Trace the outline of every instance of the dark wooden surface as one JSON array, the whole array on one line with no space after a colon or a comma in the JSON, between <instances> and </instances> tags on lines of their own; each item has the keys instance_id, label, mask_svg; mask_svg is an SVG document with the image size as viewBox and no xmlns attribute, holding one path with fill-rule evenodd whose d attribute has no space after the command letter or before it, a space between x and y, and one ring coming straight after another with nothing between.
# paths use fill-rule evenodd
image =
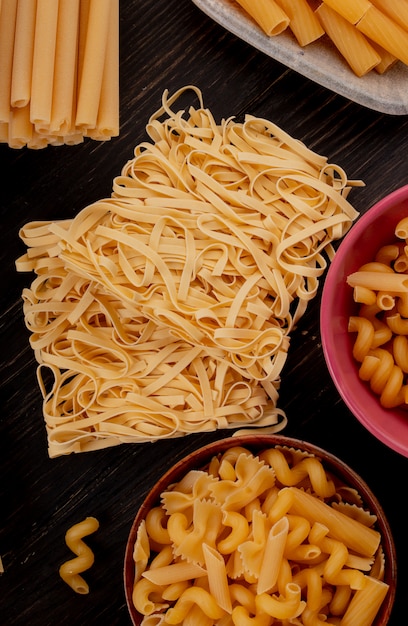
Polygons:
<instances>
[{"instance_id":1,"label":"dark wooden surface","mask_svg":"<svg viewBox=\"0 0 408 626\"><path fill-rule=\"evenodd\" d=\"M34 362L22 314L21 292L34 276L16 273L14 261L25 250L17 235L20 227L30 220L70 218L91 202L110 195L112 179L132 155L134 146L145 139L145 123L158 106L165 87L171 91L190 83L202 88L205 104L217 119L234 115L240 120L245 112L268 118L321 154L344 167L350 178L363 178L367 187L353 191L350 200L361 214L382 197L408 182L408 117L393 117L363 108L315 84L248 46L204 16L190 0L122 0L120 21L121 87L121 135L108 143L86 142L80 146L51 148L42 151L12 150L0 145L1 263L2 272L1 307L1 370L0 457L2 465L0 483L0 552L5 570L0 579L0 623L6 626L130 625L123 592L122 571L125 546L132 520L140 503L159 475L184 454L228 433L220 432L151 444L121 446L102 451L49 460ZM289 357L283 373L280 401L290 420L284 434L308 440L341 457L361 475L377 495L389 519L394 534L399 564L397 599L389 626L406 624L406 597L408 562L408 533L404 514L408 460L385 447L362 428L342 402L330 378L324 362L319 333L320 291L293 335ZM58 577L58 567L70 554L63 541L67 528L87 515L97 516L101 529L90 539L97 561L87 575L90 595L78 596Z\"/></svg>"}]
</instances>

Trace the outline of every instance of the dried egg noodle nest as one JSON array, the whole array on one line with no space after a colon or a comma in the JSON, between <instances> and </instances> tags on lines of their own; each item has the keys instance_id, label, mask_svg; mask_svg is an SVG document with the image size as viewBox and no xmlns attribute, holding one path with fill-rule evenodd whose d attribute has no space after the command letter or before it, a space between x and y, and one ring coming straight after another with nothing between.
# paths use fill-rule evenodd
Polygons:
<instances>
[{"instance_id":1,"label":"dried egg noodle nest","mask_svg":"<svg viewBox=\"0 0 408 626\"><path fill-rule=\"evenodd\" d=\"M190 85L169 97L165 90L161 108L150 119L146 129L151 140L140 144L113 184L113 195L84 208L74 219L28 223L19 233L28 250L16 263L18 271L34 271L37 275L30 288L23 291L24 313L38 367L50 456L95 449L126 442L143 442L221 428L256 426L280 430L286 424L286 415L277 406L280 377L289 346L289 334L316 293L319 279L334 253L331 243L344 235L358 214L346 199L352 185L341 168L331 164L267 120L247 115L243 124L227 118L218 125L202 101L201 91ZM182 92L190 88L199 99L200 107L174 113L171 107ZM44 368L54 374L51 389L47 390Z\"/></svg>"}]
</instances>

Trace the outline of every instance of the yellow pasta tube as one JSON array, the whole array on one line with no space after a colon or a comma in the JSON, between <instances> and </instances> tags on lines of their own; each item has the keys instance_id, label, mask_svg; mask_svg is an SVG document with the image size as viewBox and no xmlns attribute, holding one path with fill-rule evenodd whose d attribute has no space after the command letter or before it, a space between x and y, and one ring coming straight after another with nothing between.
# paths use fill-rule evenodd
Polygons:
<instances>
[{"instance_id":1,"label":"yellow pasta tube","mask_svg":"<svg viewBox=\"0 0 408 626\"><path fill-rule=\"evenodd\" d=\"M197 564L180 561L182 562L174 563L160 567L152 567L142 573L142 576L156 585L163 586L193 579L206 575L206 570Z\"/></svg>"},{"instance_id":2,"label":"yellow pasta tube","mask_svg":"<svg viewBox=\"0 0 408 626\"><path fill-rule=\"evenodd\" d=\"M97 121L106 53L112 0L90 0L83 62L78 93L76 123L77 127L95 128Z\"/></svg>"},{"instance_id":3,"label":"yellow pasta tube","mask_svg":"<svg viewBox=\"0 0 408 626\"><path fill-rule=\"evenodd\" d=\"M257 593L260 594L271 591L276 583L281 565L287 537L289 529L289 522L287 517L283 517L282 519L275 523L269 531L264 549L262 561L257 584Z\"/></svg>"},{"instance_id":4,"label":"yellow pasta tube","mask_svg":"<svg viewBox=\"0 0 408 626\"><path fill-rule=\"evenodd\" d=\"M18 0L15 35L11 90L11 107L24 107L30 102L34 43L36 7L36 0Z\"/></svg>"},{"instance_id":5,"label":"yellow pasta tube","mask_svg":"<svg viewBox=\"0 0 408 626\"><path fill-rule=\"evenodd\" d=\"M395 233L398 238L403 239L408 239L408 218L402 218L398 223L395 229Z\"/></svg>"},{"instance_id":6,"label":"yellow pasta tube","mask_svg":"<svg viewBox=\"0 0 408 626\"><path fill-rule=\"evenodd\" d=\"M302 515L312 523L319 522L328 528L332 537L342 542L350 549L365 556L372 556L378 548L381 536L379 532L371 528L367 527L358 521L347 516L315 497L295 487L288 487L287 489L291 490L294 496L291 512L297 515Z\"/></svg>"},{"instance_id":7,"label":"yellow pasta tube","mask_svg":"<svg viewBox=\"0 0 408 626\"><path fill-rule=\"evenodd\" d=\"M325 31L310 6L307 0L276 0L279 5L290 18L289 27L293 33L299 45L303 47L318 39L323 36Z\"/></svg>"},{"instance_id":8,"label":"yellow pasta tube","mask_svg":"<svg viewBox=\"0 0 408 626\"><path fill-rule=\"evenodd\" d=\"M79 0L59 0L59 10L58 15L56 48L51 117L50 122L50 132L65 135L71 130L75 93L75 86L77 66L77 57L79 14Z\"/></svg>"},{"instance_id":9,"label":"yellow pasta tube","mask_svg":"<svg viewBox=\"0 0 408 626\"><path fill-rule=\"evenodd\" d=\"M340 15L344 17L346 20L355 25L364 16L371 6L370 0L323 0L324 4L330 7Z\"/></svg>"},{"instance_id":10,"label":"yellow pasta tube","mask_svg":"<svg viewBox=\"0 0 408 626\"><path fill-rule=\"evenodd\" d=\"M106 50L106 54L102 79L100 100L96 125L96 130L90 129L87 133L88 136L98 140L102 140L119 135L119 0L111 0L111 17L109 23L109 29Z\"/></svg>"},{"instance_id":11,"label":"yellow pasta tube","mask_svg":"<svg viewBox=\"0 0 408 626\"><path fill-rule=\"evenodd\" d=\"M37 0L36 22L34 43L30 111L31 122L36 126L36 131L47 132L51 121L54 74L59 0Z\"/></svg>"},{"instance_id":12,"label":"yellow pasta tube","mask_svg":"<svg viewBox=\"0 0 408 626\"><path fill-rule=\"evenodd\" d=\"M17 8L17 0L3 0L0 9L0 123L9 123L10 109L10 102L12 78L12 69Z\"/></svg>"},{"instance_id":13,"label":"yellow pasta tube","mask_svg":"<svg viewBox=\"0 0 408 626\"><path fill-rule=\"evenodd\" d=\"M378 9L388 16L395 22L403 28L408 31L408 0L371 0L372 4Z\"/></svg>"},{"instance_id":14,"label":"yellow pasta tube","mask_svg":"<svg viewBox=\"0 0 408 626\"><path fill-rule=\"evenodd\" d=\"M30 108L28 104L25 107L13 108L10 113L9 134L8 142L11 148L21 148L26 145L31 141L33 133L33 127L30 121Z\"/></svg>"},{"instance_id":15,"label":"yellow pasta tube","mask_svg":"<svg viewBox=\"0 0 408 626\"><path fill-rule=\"evenodd\" d=\"M210 593L216 601L219 607L228 613L232 613L232 604L229 592L229 584L224 559L218 551L205 543L203 545L203 549Z\"/></svg>"},{"instance_id":16,"label":"yellow pasta tube","mask_svg":"<svg viewBox=\"0 0 408 626\"><path fill-rule=\"evenodd\" d=\"M383 74L396 64L398 61L397 57L390 52L371 40L367 37L370 44L380 57L380 62L375 66L374 70L379 74Z\"/></svg>"},{"instance_id":17,"label":"yellow pasta tube","mask_svg":"<svg viewBox=\"0 0 408 626\"><path fill-rule=\"evenodd\" d=\"M408 65L408 31L403 28L389 17L383 13L374 6L370 6L358 23L357 28L368 37L393 54L397 58Z\"/></svg>"},{"instance_id":18,"label":"yellow pasta tube","mask_svg":"<svg viewBox=\"0 0 408 626\"><path fill-rule=\"evenodd\" d=\"M352 69L355 74L360 77L366 74L370 71L381 61L381 57L370 44L362 33L357 28L338 13L326 4L321 4L315 12L319 19L328 36Z\"/></svg>"},{"instance_id":19,"label":"yellow pasta tube","mask_svg":"<svg viewBox=\"0 0 408 626\"><path fill-rule=\"evenodd\" d=\"M389 586L385 583L374 578L366 576L366 583L363 588L355 593L347 609L340 622L340 626L354 626L357 624L360 626L371 626L386 595L388 591Z\"/></svg>"},{"instance_id":20,"label":"yellow pasta tube","mask_svg":"<svg viewBox=\"0 0 408 626\"><path fill-rule=\"evenodd\" d=\"M288 16L274 0L236 0L241 7L253 18L268 36L274 36L279 34L285 30L288 27L290 20Z\"/></svg>"},{"instance_id":21,"label":"yellow pasta tube","mask_svg":"<svg viewBox=\"0 0 408 626\"><path fill-rule=\"evenodd\" d=\"M65 540L67 545L76 555L76 557L64 563L60 566L59 573L62 579L76 592L80 594L85 594L89 593L89 586L80 574L92 566L94 561L94 555L91 549L84 543L83 538L95 532L99 527L99 523L97 519L93 517L87 517L86 519L72 526L66 533Z\"/></svg>"},{"instance_id":22,"label":"yellow pasta tube","mask_svg":"<svg viewBox=\"0 0 408 626\"><path fill-rule=\"evenodd\" d=\"M408 276L394 273L365 271L360 269L360 270L351 274L347 278L347 282L350 286L354 287L358 285L363 286L369 289L394 292L406 292L408 289Z\"/></svg>"}]
</instances>

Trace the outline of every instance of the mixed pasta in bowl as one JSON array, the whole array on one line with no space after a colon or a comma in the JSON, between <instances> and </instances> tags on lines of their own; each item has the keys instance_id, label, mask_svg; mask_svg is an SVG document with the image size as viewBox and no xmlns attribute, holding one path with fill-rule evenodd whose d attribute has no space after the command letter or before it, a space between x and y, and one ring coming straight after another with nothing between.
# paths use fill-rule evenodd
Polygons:
<instances>
[{"instance_id":1,"label":"mixed pasta in bowl","mask_svg":"<svg viewBox=\"0 0 408 626\"><path fill-rule=\"evenodd\" d=\"M408 308L406 304L408 300L408 185L394 191L370 208L356 223L339 247L327 275L323 290L321 308L321 334L323 350L328 368L339 393L356 418L377 438L392 449L408 458Z\"/></svg>"},{"instance_id":2,"label":"mixed pasta in bowl","mask_svg":"<svg viewBox=\"0 0 408 626\"><path fill-rule=\"evenodd\" d=\"M202 447L180 461L162 476L141 505L131 529L125 555L124 577L126 600L134 626L157 626L165 624L239 626L258 623L262 626L323 624L336 625L382 626L387 623L395 596L396 568L395 549L389 525L379 502L362 479L339 459L312 444L283 436L262 434L234 436Z\"/></svg>"}]
</instances>

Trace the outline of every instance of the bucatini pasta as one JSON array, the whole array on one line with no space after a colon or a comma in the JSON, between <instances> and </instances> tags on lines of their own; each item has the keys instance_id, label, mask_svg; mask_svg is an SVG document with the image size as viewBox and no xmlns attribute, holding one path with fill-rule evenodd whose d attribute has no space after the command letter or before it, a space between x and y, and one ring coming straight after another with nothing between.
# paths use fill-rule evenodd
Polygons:
<instances>
[{"instance_id":1,"label":"bucatini pasta","mask_svg":"<svg viewBox=\"0 0 408 626\"><path fill-rule=\"evenodd\" d=\"M71 145L82 142L86 136L96 140L107 140L119 134L119 0L9 0L0 3L0 140L13 148L25 148L39 149L51 145Z\"/></svg>"},{"instance_id":2,"label":"bucatini pasta","mask_svg":"<svg viewBox=\"0 0 408 626\"><path fill-rule=\"evenodd\" d=\"M391 0L312 0L271 0L254 0L250 3L246 0L236 0L268 36L276 36L287 30L291 30L299 45L306 46L313 42L326 36L335 46L349 66L358 77L364 76L373 69L381 75L399 61L408 65L407 49L408 45L408 1L404 0L397 4ZM275 4L282 10L278 18Z\"/></svg>"},{"instance_id":3,"label":"bucatini pasta","mask_svg":"<svg viewBox=\"0 0 408 626\"><path fill-rule=\"evenodd\" d=\"M87 517L82 521L75 524L68 530L65 536L65 540L67 545L76 556L72 559L63 563L60 567L59 572L61 577L77 594L89 594L89 587L81 574L90 568L94 562L94 556L93 551L84 543L83 538L95 532L99 527L99 523L97 519L93 517Z\"/></svg>"},{"instance_id":4,"label":"bucatini pasta","mask_svg":"<svg viewBox=\"0 0 408 626\"><path fill-rule=\"evenodd\" d=\"M184 89L170 97L164 92L162 108L150 118L147 129L151 142L142 142L114 182L112 196L84 208L74 219L26 224L20 234L29 251L17 261L17 270L37 273L31 287L23 292L25 321L31 332L30 342L36 357L51 456L129 442L144 442L201 431L248 426L283 428L287 418L277 406L280 375L287 356L291 331L316 293L320 277L333 255L332 241L343 236L358 214L346 199L351 186L361 182L347 180L346 173L268 121L248 115L241 124L230 118L217 125L210 111L204 108L200 91L191 87L201 106L174 113L172 106ZM54 380L47 389L46 374L51 372Z\"/></svg>"},{"instance_id":5,"label":"bucatini pasta","mask_svg":"<svg viewBox=\"0 0 408 626\"><path fill-rule=\"evenodd\" d=\"M189 471L186 476L163 491L155 509L162 511L162 516L155 515L155 523L141 521L135 544L135 575L132 598L135 608L143 617L141 624L191 624L196 623L238 626L257 624L265 626L290 624L305 625L372 624L387 593L388 585L383 578L383 568L377 568L378 560L383 561L381 537L375 526L376 517L363 509L358 492L348 489L335 477L329 474L319 457L283 446L267 449L255 457L248 449L238 446L212 458L207 468ZM196 515L197 500L202 505L218 508L220 513L203 518ZM184 519L182 533L163 535L163 527L170 529L181 515ZM323 498L312 485L316 472L323 478L326 494ZM273 479L269 484L255 477L266 470ZM277 519L275 503L282 495L285 502ZM219 497L224 493L240 494L233 501ZM237 528L241 543L228 540ZM284 458L287 471L276 473ZM252 491L251 484L254 480L262 488ZM184 549L186 536L191 539L188 550ZM186 573L183 585L177 572ZM165 539L163 543L157 542L158 533ZM233 470L225 473L225 464ZM146 556L141 562L139 557L141 552ZM238 500L243 506L236 510ZM296 553L296 547L305 549Z\"/></svg>"},{"instance_id":6,"label":"bucatini pasta","mask_svg":"<svg viewBox=\"0 0 408 626\"><path fill-rule=\"evenodd\" d=\"M356 335L353 346L353 356L359 364L359 375L361 379L368 382L373 392L379 396L380 403L386 408L408 407L408 361L407 357L408 313L408 261L407 248L408 242L407 219L403 218L395 227L396 240L378 250L375 258L347 277L347 282L353 289L354 300L359 306L357 313L349 318L348 331Z\"/></svg>"}]
</instances>

